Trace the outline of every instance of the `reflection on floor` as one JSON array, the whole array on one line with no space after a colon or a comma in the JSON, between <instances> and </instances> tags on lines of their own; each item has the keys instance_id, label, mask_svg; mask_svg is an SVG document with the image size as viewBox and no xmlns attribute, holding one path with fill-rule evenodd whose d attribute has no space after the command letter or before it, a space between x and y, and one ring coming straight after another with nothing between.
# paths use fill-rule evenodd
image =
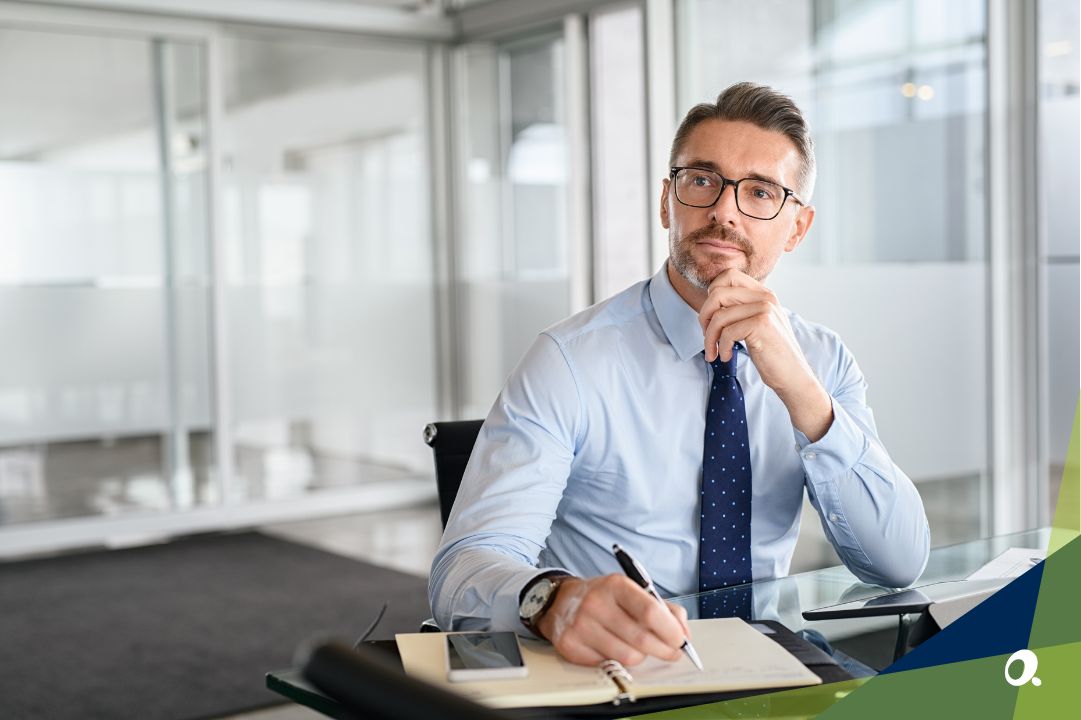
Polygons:
<instances>
[{"instance_id":1,"label":"reflection on floor","mask_svg":"<svg viewBox=\"0 0 1081 720\"><path fill-rule=\"evenodd\" d=\"M74 441L6 447L0 447L0 525L89 516L190 508L218 504L221 494L213 472L213 437L207 433L191 433L188 438L190 479L171 484L166 479L163 437L159 436ZM377 459L329 454L299 443L275 447L238 445L229 499L238 502L295 497L311 490L414 478L426 474Z\"/></svg>"},{"instance_id":2,"label":"reflection on floor","mask_svg":"<svg viewBox=\"0 0 1081 720\"><path fill-rule=\"evenodd\" d=\"M0 448L0 523L7 524L96 515L111 515L136 510L166 510L171 506L168 485L162 481L162 444L160 436L114 441L79 441Z\"/></svg>"},{"instance_id":3,"label":"reflection on floor","mask_svg":"<svg viewBox=\"0 0 1081 720\"><path fill-rule=\"evenodd\" d=\"M442 533L438 505L432 504L418 507L367 514L360 514L276 524L260 529L269 534L345 556L420 576L427 577L432 559Z\"/></svg>"}]
</instances>

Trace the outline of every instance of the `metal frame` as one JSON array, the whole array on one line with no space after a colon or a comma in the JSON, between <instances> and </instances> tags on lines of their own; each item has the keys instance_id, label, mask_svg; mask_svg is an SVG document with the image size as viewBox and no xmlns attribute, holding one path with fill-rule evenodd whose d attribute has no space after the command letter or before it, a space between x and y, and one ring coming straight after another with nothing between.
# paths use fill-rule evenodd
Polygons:
<instances>
[{"instance_id":1,"label":"metal frame","mask_svg":"<svg viewBox=\"0 0 1081 720\"><path fill-rule=\"evenodd\" d=\"M218 203L222 188L220 173L222 157L217 133L221 127L224 114L224 91L221 81L221 37L216 28L208 35L206 47L205 85L207 94L207 164L206 201L209 215L208 240L210 244L211 326L211 381L215 438L215 454L219 500L223 505L233 501L232 482L235 475L231 404L232 390L230 373L229 332L226 311L227 303L226 252L222 239L224 235L222 214Z\"/></svg>"},{"instance_id":2,"label":"metal frame","mask_svg":"<svg viewBox=\"0 0 1081 720\"><path fill-rule=\"evenodd\" d=\"M212 30L212 24L192 19L175 18L161 19L117 11L48 5L44 2L32 2L3 0L0 4L0 21L9 26L72 33L106 33L116 35L133 35L143 38L158 35L178 40L199 41L205 40Z\"/></svg>"},{"instance_id":3,"label":"metal frame","mask_svg":"<svg viewBox=\"0 0 1081 720\"><path fill-rule=\"evenodd\" d=\"M453 41L457 35L455 22L434 9L419 11L336 2L332 0L279 0L275 2L264 0L230 0L226 3L215 0L37 0L37 4L42 5L82 8L91 11L113 10L163 16L173 19L182 18L230 22L247 22L296 28L313 28L431 41Z\"/></svg>"},{"instance_id":4,"label":"metal frame","mask_svg":"<svg viewBox=\"0 0 1081 720\"><path fill-rule=\"evenodd\" d=\"M636 9L639 15L641 30L638 40L642 54L640 72L642 87L642 105L641 110L644 114L640 148L645 162L645 171L639 179L644 184L646 201L640 221L647 230L644 247L640 248L647 270L653 271L653 228L656 223L652 203L652 190L649 168L649 99L646 92L648 65L646 38L648 29L646 25L646 9L644 0L615 0L591 11L588 17L589 57L587 72L592 81L594 71L593 64L596 58L596 48L593 41L597 19L607 13ZM595 207L591 217L592 248L591 253L593 289L593 302L605 299L597 296L598 288L602 285L600 271L604 253L597 243L601 230ZM596 145L591 141L598 129L597 119L592 107L594 91L591 85L589 92L591 107L589 120L591 168L598 168L600 159ZM594 203L598 195L597 179L591 170L589 181Z\"/></svg>"},{"instance_id":5,"label":"metal frame","mask_svg":"<svg viewBox=\"0 0 1081 720\"><path fill-rule=\"evenodd\" d=\"M545 26L559 25L569 16L585 14L596 8L620 2L620 0L545 0L541 2L534 0L502 0L498 2L480 3L463 8L455 15L459 30L458 41L466 41L500 39L510 36L532 33Z\"/></svg>"},{"instance_id":6,"label":"metal frame","mask_svg":"<svg viewBox=\"0 0 1081 720\"><path fill-rule=\"evenodd\" d=\"M153 89L157 126L162 216L162 275L164 347L164 375L166 382L168 429L163 438L163 477L167 477L174 511L189 506L194 494L191 490L193 477L189 461L188 429L184 421L180 391L181 379L178 359L180 351L176 272L175 199L174 168L171 145L175 109L170 94L167 80L173 70L167 41L159 37L151 38Z\"/></svg>"},{"instance_id":7,"label":"metal frame","mask_svg":"<svg viewBox=\"0 0 1081 720\"><path fill-rule=\"evenodd\" d=\"M1038 429L1042 401L1038 379L1039 318L1037 260L1036 145L1036 3L988 0L988 195L990 248L989 283L991 353L989 357L992 419L988 447L991 482L984 512L992 523L985 533L1002 534L1038 525L1040 486L1046 482L1046 469L1041 470Z\"/></svg>"},{"instance_id":8,"label":"metal frame","mask_svg":"<svg viewBox=\"0 0 1081 720\"><path fill-rule=\"evenodd\" d=\"M568 143L568 181L566 186L568 261L571 313L586 309L594 301L592 237L592 206L589 77L589 55L586 19L584 15L574 14L565 17L563 27L565 62L566 119Z\"/></svg>"},{"instance_id":9,"label":"metal frame","mask_svg":"<svg viewBox=\"0 0 1081 720\"><path fill-rule=\"evenodd\" d=\"M451 51L447 46L429 47L428 94L428 154L431 164L431 190L432 206L431 229L433 244L434 316L436 323L438 413L440 417L459 419L462 405L460 340L462 329L459 319L459 298L457 290L456 200L455 145L453 141L454 87Z\"/></svg>"},{"instance_id":10,"label":"metal frame","mask_svg":"<svg viewBox=\"0 0 1081 720\"><path fill-rule=\"evenodd\" d=\"M675 49L675 0L646 0L645 30L646 34L647 101L648 113L647 125L650 181L647 186L653 194L650 203L659 202L655 184L668 176L670 144L677 128ZM656 222L651 222L651 268L659 268L668 256L668 233Z\"/></svg>"}]
</instances>

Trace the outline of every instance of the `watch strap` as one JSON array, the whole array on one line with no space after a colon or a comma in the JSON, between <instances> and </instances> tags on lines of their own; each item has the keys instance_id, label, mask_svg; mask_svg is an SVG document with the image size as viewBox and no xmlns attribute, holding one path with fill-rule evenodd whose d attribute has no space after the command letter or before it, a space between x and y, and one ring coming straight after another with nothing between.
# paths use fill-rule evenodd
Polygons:
<instances>
[{"instance_id":1,"label":"watch strap","mask_svg":"<svg viewBox=\"0 0 1081 720\"><path fill-rule=\"evenodd\" d=\"M543 573L535 577L523 587L519 599L519 606L523 602L526 596L535 585L545 579L549 580L554 586L545 603L535 614L527 618L520 616L520 621L529 631L538 637L543 638L536 625L554 602L560 584L567 579L575 576L563 571L556 570Z\"/></svg>"}]
</instances>

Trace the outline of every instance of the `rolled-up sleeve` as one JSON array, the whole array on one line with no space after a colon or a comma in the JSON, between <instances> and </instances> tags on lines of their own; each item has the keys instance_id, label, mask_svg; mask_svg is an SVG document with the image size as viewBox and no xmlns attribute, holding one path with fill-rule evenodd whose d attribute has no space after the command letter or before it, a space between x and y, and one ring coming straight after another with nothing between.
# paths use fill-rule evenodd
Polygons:
<instances>
[{"instance_id":1,"label":"rolled-up sleeve","mask_svg":"<svg viewBox=\"0 0 1081 720\"><path fill-rule=\"evenodd\" d=\"M581 403L572 368L563 350L550 335L541 334L512 373L481 429L430 572L429 599L436 622L445 630L478 629L525 631L518 618L519 593L527 582L541 572L563 568L536 568L537 559L548 536L569 475L581 423Z\"/></svg>"},{"instance_id":2,"label":"rolled-up sleeve","mask_svg":"<svg viewBox=\"0 0 1081 720\"><path fill-rule=\"evenodd\" d=\"M929 554L929 529L922 501L913 482L892 460L878 437L871 409L866 404L866 382L854 359L844 346L839 346L837 381L830 390L834 419L825 436L813 443L796 429L796 449L800 456L811 501L819 513L825 534L848 568L862 581L890 587L903 587L915 581L923 571Z\"/></svg>"}]
</instances>

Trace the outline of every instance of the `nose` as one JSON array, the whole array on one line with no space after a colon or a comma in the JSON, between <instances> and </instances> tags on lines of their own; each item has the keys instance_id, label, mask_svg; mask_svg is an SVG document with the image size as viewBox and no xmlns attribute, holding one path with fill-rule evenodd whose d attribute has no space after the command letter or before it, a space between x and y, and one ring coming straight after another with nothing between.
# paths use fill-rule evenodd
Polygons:
<instances>
[{"instance_id":1,"label":"nose","mask_svg":"<svg viewBox=\"0 0 1081 720\"><path fill-rule=\"evenodd\" d=\"M736 185L727 183L722 188L719 198L709 210L708 219L712 222L718 224L726 224L735 226L738 218L739 212L736 201Z\"/></svg>"}]
</instances>

